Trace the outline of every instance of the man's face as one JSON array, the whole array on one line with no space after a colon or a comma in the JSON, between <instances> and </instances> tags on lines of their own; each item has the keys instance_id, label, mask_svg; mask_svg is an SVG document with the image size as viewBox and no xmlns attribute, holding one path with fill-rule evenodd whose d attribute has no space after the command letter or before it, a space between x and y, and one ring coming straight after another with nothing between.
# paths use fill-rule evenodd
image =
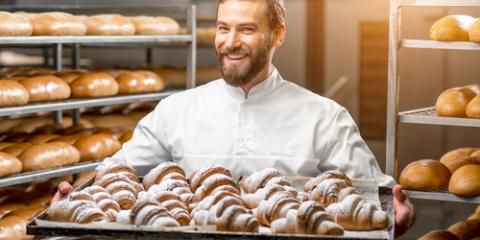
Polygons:
<instances>
[{"instance_id":1,"label":"man's face","mask_svg":"<svg viewBox=\"0 0 480 240\"><path fill-rule=\"evenodd\" d=\"M267 16L267 7L265 1L243 1L231 0L220 4L218 11L217 28L215 42L215 48L222 74L226 82L234 86L240 86L249 82L259 74L270 63L270 53L272 46L272 40L273 34L270 29Z\"/></svg>"}]
</instances>

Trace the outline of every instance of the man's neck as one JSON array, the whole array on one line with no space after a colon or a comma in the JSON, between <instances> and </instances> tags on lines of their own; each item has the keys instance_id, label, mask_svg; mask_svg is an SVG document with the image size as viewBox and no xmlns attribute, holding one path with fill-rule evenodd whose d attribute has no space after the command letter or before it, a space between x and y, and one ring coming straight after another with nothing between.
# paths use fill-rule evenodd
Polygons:
<instances>
[{"instance_id":1,"label":"man's neck","mask_svg":"<svg viewBox=\"0 0 480 240\"><path fill-rule=\"evenodd\" d=\"M268 64L266 68L261 71L254 79L246 84L245 84L241 86L245 94L246 99L247 98L249 91L256 85L266 80L270 75L273 69L273 68L272 64Z\"/></svg>"}]
</instances>

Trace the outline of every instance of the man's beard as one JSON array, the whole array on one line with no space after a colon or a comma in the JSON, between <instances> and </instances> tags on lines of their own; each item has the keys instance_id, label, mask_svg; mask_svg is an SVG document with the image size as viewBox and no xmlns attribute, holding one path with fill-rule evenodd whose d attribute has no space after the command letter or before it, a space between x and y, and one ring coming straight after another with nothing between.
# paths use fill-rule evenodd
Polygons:
<instances>
[{"instance_id":1,"label":"man's beard","mask_svg":"<svg viewBox=\"0 0 480 240\"><path fill-rule=\"evenodd\" d=\"M227 49L216 49L216 53L220 68L221 73L224 79L229 85L236 86L241 86L250 82L267 66L268 62L268 57L270 50L269 46L268 41L264 41L261 46L255 54L249 48L240 47L231 50ZM246 65L244 67L233 65L229 65L225 64L225 59L228 54L232 54L245 55L245 58L248 58Z\"/></svg>"}]
</instances>

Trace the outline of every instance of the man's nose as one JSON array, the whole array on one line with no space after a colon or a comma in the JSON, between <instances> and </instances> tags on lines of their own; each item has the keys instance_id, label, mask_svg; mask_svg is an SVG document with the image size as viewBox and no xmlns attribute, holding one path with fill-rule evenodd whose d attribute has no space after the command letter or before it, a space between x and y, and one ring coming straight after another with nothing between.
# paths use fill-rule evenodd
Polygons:
<instances>
[{"instance_id":1,"label":"man's nose","mask_svg":"<svg viewBox=\"0 0 480 240\"><path fill-rule=\"evenodd\" d=\"M241 46L241 43L238 32L233 30L229 32L226 43L226 47L231 50L235 49Z\"/></svg>"}]
</instances>

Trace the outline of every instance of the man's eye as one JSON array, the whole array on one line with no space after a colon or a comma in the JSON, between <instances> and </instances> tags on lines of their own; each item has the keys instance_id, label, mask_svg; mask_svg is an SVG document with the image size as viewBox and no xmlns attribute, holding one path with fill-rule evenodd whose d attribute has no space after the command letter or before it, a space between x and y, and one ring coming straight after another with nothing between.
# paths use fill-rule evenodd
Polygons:
<instances>
[{"instance_id":1,"label":"man's eye","mask_svg":"<svg viewBox=\"0 0 480 240\"><path fill-rule=\"evenodd\" d=\"M219 28L218 26L218 30L222 32L224 32L228 31L228 28L220 26Z\"/></svg>"},{"instance_id":2,"label":"man's eye","mask_svg":"<svg viewBox=\"0 0 480 240\"><path fill-rule=\"evenodd\" d=\"M244 28L242 31L246 33L253 33L254 31L254 29L250 28Z\"/></svg>"}]
</instances>

